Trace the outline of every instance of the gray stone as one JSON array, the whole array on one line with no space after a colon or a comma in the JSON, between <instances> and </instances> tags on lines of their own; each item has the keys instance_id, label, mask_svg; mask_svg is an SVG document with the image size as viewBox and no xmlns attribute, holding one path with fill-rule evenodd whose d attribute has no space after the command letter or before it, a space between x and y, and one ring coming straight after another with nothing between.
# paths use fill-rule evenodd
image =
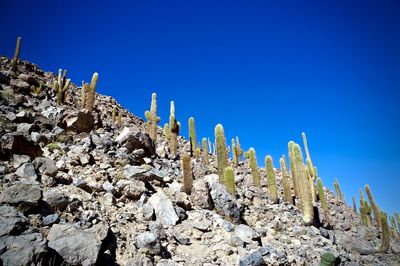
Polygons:
<instances>
[{"instance_id":1,"label":"gray stone","mask_svg":"<svg viewBox=\"0 0 400 266\"><path fill-rule=\"evenodd\" d=\"M48 190L43 193L43 200L49 205L50 209L54 211L57 210L63 211L68 205L70 201L68 196L65 193L65 192L56 187Z\"/></svg>"},{"instance_id":2,"label":"gray stone","mask_svg":"<svg viewBox=\"0 0 400 266\"><path fill-rule=\"evenodd\" d=\"M159 254L161 251L161 247L160 242L156 234L155 234L151 232L145 232L143 233L138 235L136 239L136 241L138 248L142 250L143 253L150 254L154 254L152 255Z\"/></svg>"},{"instance_id":3,"label":"gray stone","mask_svg":"<svg viewBox=\"0 0 400 266\"><path fill-rule=\"evenodd\" d=\"M6 236L0 238L0 261L2 265L44 265L47 256L47 252L46 241L40 233L27 233L22 235L14 236Z\"/></svg>"},{"instance_id":4,"label":"gray stone","mask_svg":"<svg viewBox=\"0 0 400 266\"><path fill-rule=\"evenodd\" d=\"M173 231L171 232L173 236L178 242L179 244L184 245L189 245L190 243L190 238L175 230L171 230Z\"/></svg>"},{"instance_id":5,"label":"gray stone","mask_svg":"<svg viewBox=\"0 0 400 266\"><path fill-rule=\"evenodd\" d=\"M193 204L201 208L206 209L211 209L213 208L213 204L210 193L209 189L208 184L204 179L194 180L190 197Z\"/></svg>"},{"instance_id":6,"label":"gray stone","mask_svg":"<svg viewBox=\"0 0 400 266\"><path fill-rule=\"evenodd\" d=\"M236 228L234 233L236 237L238 237L242 240L247 243L251 243L254 240L259 239L260 236L258 235L256 231L255 231L250 227L246 225L242 224L239 224Z\"/></svg>"},{"instance_id":7,"label":"gray stone","mask_svg":"<svg viewBox=\"0 0 400 266\"><path fill-rule=\"evenodd\" d=\"M238 223L240 223L241 219L241 215L243 210L242 207L237 204L235 200L229 192L227 192L226 187L223 185L219 183L214 183L211 188L211 193L210 193L213 200L216 211L222 215L223 215L229 219L233 222Z\"/></svg>"},{"instance_id":8,"label":"gray stone","mask_svg":"<svg viewBox=\"0 0 400 266\"><path fill-rule=\"evenodd\" d=\"M148 157L150 157L155 154L155 147L154 143L147 134L142 132L138 127L134 126L132 127L125 127L120 134L115 140L116 142L125 147L126 147L129 153L133 152L134 150L143 149L145 153L144 155Z\"/></svg>"},{"instance_id":9,"label":"gray stone","mask_svg":"<svg viewBox=\"0 0 400 266\"><path fill-rule=\"evenodd\" d=\"M43 225L51 225L59 221L59 217L58 214L50 214L52 215L47 215L47 216L43 218Z\"/></svg>"},{"instance_id":10,"label":"gray stone","mask_svg":"<svg viewBox=\"0 0 400 266\"><path fill-rule=\"evenodd\" d=\"M10 234L11 235L16 235L25 230L29 223L28 219L21 213L17 211L14 207L3 205L5 206L0 206L0 237Z\"/></svg>"},{"instance_id":11,"label":"gray stone","mask_svg":"<svg viewBox=\"0 0 400 266\"><path fill-rule=\"evenodd\" d=\"M1 150L4 152L11 154L22 154L30 156L32 158L34 158L42 155L43 151L41 150L40 146L29 140L24 135L8 134L1 137Z\"/></svg>"},{"instance_id":12,"label":"gray stone","mask_svg":"<svg viewBox=\"0 0 400 266\"><path fill-rule=\"evenodd\" d=\"M168 227L172 225L175 225L176 223L179 219L177 214L176 213L171 201L165 194L162 190L163 189L158 189L157 193L154 194L150 197L148 201L152 206L154 209L156 217L157 220L161 222L161 223L164 227Z\"/></svg>"},{"instance_id":13,"label":"gray stone","mask_svg":"<svg viewBox=\"0 0 400 266\"><path fill-rule=\"evenodd\" d=\"M351 251L354 251L361 254L362 255L370 255L376 253L376 249L367 241L353 237L350 233L341 231L336 231L335 238L336 236L336 243Z\"/></svg>"},{"instance_id":14,"label":"gray stone","mask_svg":"<svg viewBox=\"0 0 400 266\"><path fill-rule=\"evenodd\" d=\"M12 161L13 166L16 170L18 168L23 164L29 162L30 162L30 157L27 155L20 155L14 154L13 157L13 163Z\"/></svg>"},{"instance_id":15,"label":"gray stone","mask_svg":"<svg viewBox=\"0 0 400 266\"><path fill-rule=\"evenodd\" d=\"M17 175L22 178L30 181L34 181L37 180L37 176L33 164L29 163L25 163L19 167L16 172L16 176Z\"/></svg>"},{"instance_id":16,"label":"gray stone","mask_svg":"<svg viewBox=\"0 0 400 266\"><path fill-rule=\"evenodd\" d=\"M43 175L47 175L53 177L55 177L57 173L58 169L54 161L51 159L43 157L37 157L33 162L33 164L38 171Z\"/></svg>"},{"instance_id":17,"label":"gray stone","mask_svg":"<svg viewBox=\"0 0 400 266\"><path fill-rule=\"evenodd\" d=\"M112 192L114 190L114 186L108 181L105 181L102 186L103 189L108 192Z\"/></svg>"},{"instance_id":18,"label":"gray stone","mask_svg":"<svg viewBox=\"0 0 400 266\"><path fill-rule=\"evenodd\" d=\"M50 230L47 237L48 241L48 246L56 251L67 263L75 265L95 265L102 245L102 242L107 236L109 228L103 223L99 223L90 228L85 230L78 228L71 224L54 224Z\"/></svg>"},{"instance_id":19,"label":"gray stone","mask_svg":"<svg viewBox=\"0 0 400 266\"><path fill-rule=\"evenodd\" d=\"M164 182L163 177L164 177L162 173L158 170L149 165L134 166L128 165L124 168L124 177L128 179L134 179L142 181L146 181L151 182L149 181L157 180L161 182Z\"/></svg>"},{"instance_id":20,"label":"gray stone","mask_svg":"<svg viewBox=\"0 0 400 266\"><path fill-rule=\"evenodd\" d=\"M249 252L249 253L242 257L240 259L239 265L242 266L253 266L264 265L264 261L261 254L258 250L253 250Z\"/></svg>"},{"instance_id":21,"label":"gray stone","mask_svg":"<svg viewBox=\"0 0 400 266\"><path fill-rule=\"evenodd\" d=\"M38 205L40 200L42 199L42 191L39 187L29 184L17 183L5 189L0 196L0 203L5 203L13 205L17 205L30 206L34 207Z\"/></svg>"},{"instance_id":22,"label":"gray stone","mask_svg":"<svg viewBox=\"0 0 400 266\"><path fill-rule=\"evenodd\" d=\"M67 113L65 118L63 120L62 125L65 130L68 130L73 131L78 133L83 132L90 132L94 127L94 118L91 112L90 112L86 110L81 110L79 111L74 111Z\"/></svg>"},{"instance_id":23,"label":"gray stone","mask_svg":"<svg viewBox=\"0 0 400 266\"><path fill-rule=\"evenodd\" d=\"M147 190L144 182L137 180L119 180L116 185L116 187L120 193L124 194L127 198L133 199L136 200L140 198Z\"/></svg>"},{"instance_id":24,"label":"gray stone","mask_svg":"<svg viewBox=\"0 0 400 266\"><path fill-rule=\"evenodd\" d=\"M27 135L28 135L32 132L33 128L34 125L32 124L25 123L21 123L19 124L18 124L16 132L20 134Z\"/></svg>"}]
</instances>

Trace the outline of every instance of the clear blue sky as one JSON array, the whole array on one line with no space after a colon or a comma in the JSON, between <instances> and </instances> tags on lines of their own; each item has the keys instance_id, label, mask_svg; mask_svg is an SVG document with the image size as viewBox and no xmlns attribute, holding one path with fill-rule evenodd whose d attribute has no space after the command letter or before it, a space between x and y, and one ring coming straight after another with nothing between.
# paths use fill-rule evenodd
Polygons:
<instances>
[{"instance_id":1,"label":"clear blue sky","mask_svg":"<svg viewBox=\"0 0 400 266\"><path fill-rule=\"evenodd\" d=\"M244 148L254 147L261 166L266 155L271 154L277 168L279 157L286 152L289 139L301 143L301 131L307 132L312 159L327 186L333 188L333 179L337 176L349 203L352 195L358 195L358 189L368 182L378 204L389 213L400 209L400 146L398 137L400 133L400 1L73 1L27 1L1 0L0 5L1 15L0 54L12 56L16 37L22 35L22 58L36 63L45 70L56 72L58 68L67 68L74 83L80 84L82 79L89 80L94 70L99 72L98 92L114 97L124 106L140 117L149 107L152 92L158 92L158 106L163 125L169 117L169 100L175 100L178 120L183 124L182 134L187 136L187 121L190 116L196 117L197 137L212 136L216 123L223 123L228 140L238 134Z\"/></svg>"}]
</instances>

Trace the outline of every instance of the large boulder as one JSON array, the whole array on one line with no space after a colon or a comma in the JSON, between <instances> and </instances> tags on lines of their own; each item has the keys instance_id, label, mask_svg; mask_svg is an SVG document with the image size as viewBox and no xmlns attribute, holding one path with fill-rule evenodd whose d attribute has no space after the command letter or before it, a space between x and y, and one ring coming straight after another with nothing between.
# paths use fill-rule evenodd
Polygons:
<instances>
[{"instance_id":1,"label":"large boulder","mask_svg":"<svg viewBox=\"0 0 400 266\"><path fill-rule=\"evenodd\" d=\"M48 246L56 251L63 259L67 263L73 265L95 265L98 260L100 261L99 255L103 244L106 244L104 240L106 239L109 233L109 227L104 223L99 223L88 229L83 230L71 224L54 224L50 230L47 237L48 241Z\"/></svg>"},{"instance_id":2,"label":"large boulder","mask_svg":"<svg viewBox=\"0 0 400 266\"><path fill-rule=\"evenodd\" d=\"M33 164L29 163L24 163L19 167L15 173L20 177L25 180L31 182L32 182L36 181L37 177Z\"/></svg>"},{"instance_id":3,"label":"large boulder","mask_svg":"<svg viewBox=\"0 0 400 266\"><path fill-rule=\"evenodd\" d=\"M130 153L135 150L142 149L144 150L146 156L150 157L151 156L155 154L155 146L153 141L152 141L147 133L143 133L138 127L134 126L132 127L125 127L120 134L115 140L117 143L127 148L128 152Z\"/></svg>"},{"instance_id":4,"label":"large boulder","mask_svg":"<svg viewBox=\"0 0 400 266\"><path fill-rule=\"evenodd\" d=\"M208 184L204 179L198 179L193 182L193 185L190 197L193 204L201 208L206 209L211 209L214 207L212 201Z\"/></svg>"},{"instance_id":5,"label":"large boulder","mask_svg":"<svg viewBox=\"0 0 400 266\"><path fill-rule=\"evenodd\" d=\"M10 206L7 206L3 205L5 206L0 206L0 237L4 236L5 235L16 235L25 230L29 223L28 219L21 213L17 211L14 207Z\"/></svg>"},{"instance_id":6,"label":"large boulder","mask_svg":"<svg viewBox=\"0 0 400 266\"><path fill-rule=\"evenodd\" d=\"M162 190L163 189L158 189L157 193L153 194L149 199L148 201L152 206L153 207L155 212L156 218L164 227L169 227L175 225L176 223L179 219L177 214L176 213L171 201L167 196Z\"/></svg>"},{"instance_id":7,"label":"large boulder","mask_svg":"<svg viewBox=\"0 0 400 266\"><path fill-rule=\"evenodd\" d=\"M34 167L43 175L47 175L52 177L56 176L58 169L56 166L55 162L51 159L43 157L37 157L33 162Z\"/></svg>"},{"instance_id":8,"label":"large boulder","mask_svg":"<svg viewBox=\"0 0 400 266\"><path fill-rule=\"evenodd\" d=\"M39 203L42 198L42 190L37 186L31 184L17 183L5 189L0 196L0 203L6 203L6 204L22 206L28 208L33 207L37 207Z\"/></svg>"},{"instance_id":9,"label":"large boulder","mask_svg":"<svg viewBox=\"0 0 400 266\"><path fill-rule=\"evenodd\" d=\"M1 137L0 159L6 159L10 158L12 154L21 154L30 156L31 158L35 158L42 155L43 151L41 149L39 145L30 140L24 135L12 134L7 134Z\"/></svg>"},{"instance_id":10,"label":"large boulder","mask_svg":"<svg viewBox=\"0 0 400 266\"><path fill-rule=\"evenodd\" d=\"M64 118L62 123L62 127L66 130L68 130L73 131L78 133L85 132L89 133L94 127L94 118L91 112L90 112L86 110L80 110L78 111L74 111L68 112Z\"/></svg>"},{"instance_id":11,"label":"large boulder","mask_svg":"<svg viewBox=\"0 0 400 266\"><path fill-rule=\"evenodd\" d=\"M213 200L216 211L227 218L231 221L235 223L240 223L241 219L241 215L243 210L242 206L238 205L232 195L227 191L225 186L219 183L214 183L211 188L211 192L210 193Z\"/></svg>"},{"instance_id":12,"label":"large boulder","mask_svg":"<svg viewBox=\"0 0 400 266\"><path fill-rule=\"evenodd\" d=\"M124 169L124 177L128 179L132 179L141 181L145 181L149 182L155 180L162 182L163 182L164 175L158 170L149 165L144 165L136 166L126 165Z\"/></svg>"},{"instance_id":13,"label":"large boulder","mask_svg":"<svg viewBox=\"0 0 400 266\"><path fill-rule=\"evenodd\" d=\"M363 239L357 238L351 235L351 233L338 230L337 230L335 234L336 242L339 245L350 251L360 253L358 254L365 255L369 255L373 254L377 252L376 248L372 246L369 242Z\"/></svg>"}]
</instances>

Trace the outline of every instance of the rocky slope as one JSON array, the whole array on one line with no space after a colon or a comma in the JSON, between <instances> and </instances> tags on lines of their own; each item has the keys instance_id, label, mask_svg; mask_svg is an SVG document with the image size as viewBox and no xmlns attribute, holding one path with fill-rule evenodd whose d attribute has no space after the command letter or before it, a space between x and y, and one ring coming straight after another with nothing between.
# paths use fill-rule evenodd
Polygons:
<instances>
[{"instance_id":1,"label":"rocky slope","mask_svg":"<svg viewBox=\"0 0 400 266\"><path fill-rule=\"evenodd\" d=\"M191 196L181 192L182 182L181 164L179 158L169 158L167 141L161 128L158 129L158 142L156 148L146 133L144 122L118 105L113 98L97 94L93 115L79 108L79 88L72 83L66 105L57 105L51 86L56 74L41 71L36 65L21 61L16 72L10 71L10 59L0 56L0 265L218 265L319 265L321 255L330 251L336 258L337 265L400 265L400 241L392 239L389 253L379 253L381 232L378 228L361 226L360 218L350 207L336 200L332 192L325 189L330 210L329 215L319 217L322 223L311 226L303 226L301 214L295 205L282 202L281 173L276 171L281 201L273 205L268 196L264 169L260 169L263 185L261 189L253 186L248 162L243 161L235 168L237 196L235 200L217 180L215 158L210 155L210 165L203 164L200 159L192 159L192 166L195 179ZM121 109L123 126L119 127L112 123L111 110L116 104ZM188 152L190 144L179 136L179 153ZM42 92L34 93L30 88L44 84Z\"/></svg>"}]
</instances>

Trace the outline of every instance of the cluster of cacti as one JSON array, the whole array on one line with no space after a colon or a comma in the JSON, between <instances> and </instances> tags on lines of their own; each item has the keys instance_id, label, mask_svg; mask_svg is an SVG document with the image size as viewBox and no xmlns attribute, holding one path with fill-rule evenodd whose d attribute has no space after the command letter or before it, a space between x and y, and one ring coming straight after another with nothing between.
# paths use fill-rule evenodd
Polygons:
<instances>
[{"instance_id":1,"label":"cluster of cacti","mask_svg":"<svg viewBox=\"0 0 400 266\"><path fill-rule=\"evenodd\" d=\"M54 90L56 94L57 104L61 105L61 104L65 103L66 96L68 87L69 87L70 83L70 79L66 79L67 71L68 70L64 70L64 72L62 72L62 69L59 69L58 75L58 79L53 83L53 90Z\"/></svg>"},{"instance_id":2,"label":"cluster of cacti","mask_svg":"<svg viewBox=\"0 0 400 266\"><path fill-rule=\"evenodd\" d=\"M317 178L317 183L319 199L321 203L321 206L325 213L326 214L328 214L329 211L327 202L324 190L323 185L321 178Z\"/></svg>"},{"instance_id":3,"label":"cluster of cacti","mask_svg":"<svg viewBox=\"0 0 400 266\"><path fill-rule=\"evenodd\" d=\"M286 159L284 155L280 158L280 167L282 176L283 192L284 196L284 200L291 203L292 201L292 195L290 187L290 183L288 171L287 172Z\"/></svg>"},{"instance_id":4,"label":"cluster of cacti","mask_svg":"<svg viewBox=\"0 0 400 266\"><path fill-rule=\"evenodd\" d=\"M18 37L17 39L15 51L14 56L12 62L11 70L14 71L18 70L17 69L18 64L19 60L20 53L21 37Z\"/></svg>"},{"instance_id":5,"label":"cluster of cacti","mask_svg":"<svg viewBox=\"0 0 400 266\"><path fill-rule=\"evenodd\" d=\"M224 169L224 173L225 185L228 192L235 198L236 194L235 187L235 178L234 169L230 166L229 166Z\"/></svg>"},{"instance_id":6,"label":"cluster of cacti","mask_svg":"<svg viewBox=\"0 0 400 266\"><path fill-rule=\"evenodd\" d=\"M381 213L379 208L376 204L372 194L369 186L367 185L365 185L365 190L369 201L373 212L374 214L374 218L378 226L381 226L381 216L380 218Z\"/></svg>"},{"instance_id":7,"label":"cluster of cacti","mask_svg":"<svg viewBox=\"0 0 400 266\"><path fill-rule=\"evenodd\" d=\"M95 99L95 95L98 77L98 73L96 72L92 75L91 83L89 84L82 81L81 98L81 106L82 110L84 108L90 112L93 110Z\"/></svg>"},{"instance_id":8,"label":"cluster of cacti","mask_svg":"<svg viewBox=\"0 0 400 266\"><path fill-rule=\"evenodd\" d=\"M260 174L258 170L257 161L255 152L254 148L251 147L248 152L250 168L253 179L253 184L258 187L261 187L261 179Z\"/></svg>"},{"instance_id":9,"label":"cluster of cacti","mask_svg":"<svg viewBox=\"0 0 400 266\"><path fill-rule=\"evenodd\" d=\"M202 160L204 164L208 165L209 164L209 160L208 156L209 157L207 145L207 140L208 139L204 138L202 140Z\"/></svg>"},{"instance_id":10,"label":"cluster of cacti","mask_svg":"<svg viewBox=\"0 0 400 266\"><path fill-rule=\"evenodd\" d=\"M150 111L147 111L145 112L145 116L147 120L147 129L149 136L153 141L155 143L156 143L157 135L157 124L159 123L160 119L161 118L157 116L157 101L156 97L157 97L156 93L152 93L152 97Z\"/></svg>"},{"instance_id":11,"label":"cluster of cacti","mask_svg":"<svg viewBox=\"0 0 400 266\"><path fill-rule=\"evenodd\" d=\"M235 141L236 140L232 138L231 142L232 144L232 160L235 166L239 165L238 164L237 149Z\"/></svg>"},{"instance_id":12,"label":"cluster of cacti","mask_svg":"<svg viewBox=\"0 0 400 266\"><path fill-rule=\"evenodd\" d=\"M30 90L32 94L37 96L40 95L43 91L44 86L43 83L40 83L38 87L37 87L33 85L30 88Z\"/></svg>"},{"instance_id":13,"label":"cluster of cacti","mask_svg":"<svg viewBox=\"0 0 400 266\"><path fill-rule=\"evenodd\" d=\"M221 124L217 124L215 128L215 138L216 146L217 164L219 179L220 183L225 184L224 171L224 170L227 166L227 156L226 149L227 151L226 145L226 141L223 127Z\"/></svg>"},{"instance_id":14,"label":"cluster of cacti","mask_svg":"<svg viewBox=\"0 0 400 266\"><path fill-rule=\"evenodd\" d=\"M389 232L389 228L387 220L387 216L385 212L381 211L379 215L380 219L380 225L382 233L381 241L381 245L379 249L380 252L388 252L390 245Z\"/></svg>"},{"instance_id":15,"label":"cluster of cacti","mask_svg":"<svg viewBox=\"0 0 400 266\"><path fill-rule=\"evenodd\" d=\"M188 122L189 126L189 132L190 150L191 155L193 158L193 154L196 150L196 136L195 125L195 121L193 117L190 117Z\"/></svg>"},{"instance_id":16,"label":"cluster of cacti","mask_svg":"<svg viewBox=\"0 0 400 266\"><path fill-rule=\"evenodd\" d=\"M274 171L272 158L269 154L265 159L266 168L268 183L268 189L270 198L272 201L275 204L279 202L278 193L276 182L275 172Z\"/></svg>"},{"instance_id":17,"label":"cluster of cacti","mask_svg":"<svg viewBox=\"0 0 400 266\"><path fill-rule=\"evenodd\" d=\"M183 186L182 188L183 192L184 192L189 195L191 193L193 180L192 172L191 167L191 158L189 155L185 154L184 154L182 158L182 162L183 182Z\"/></svg>"},{"instance_id":18,"label":"cluster of cacti","mask_svg":"<svg viewBox=\"0 0 400 266\"><path fill-rule=\"evenodd\" d=\"M164 132L166 137L169 141L170 152L173 157L176 153L178 148L178 140L177 138L179 134L180 130L180 122L177 121L175 117L175 106L173 101L171 101L170 106L170 110L169 125L164 126Z\"/></svg>"}]
</instances>

